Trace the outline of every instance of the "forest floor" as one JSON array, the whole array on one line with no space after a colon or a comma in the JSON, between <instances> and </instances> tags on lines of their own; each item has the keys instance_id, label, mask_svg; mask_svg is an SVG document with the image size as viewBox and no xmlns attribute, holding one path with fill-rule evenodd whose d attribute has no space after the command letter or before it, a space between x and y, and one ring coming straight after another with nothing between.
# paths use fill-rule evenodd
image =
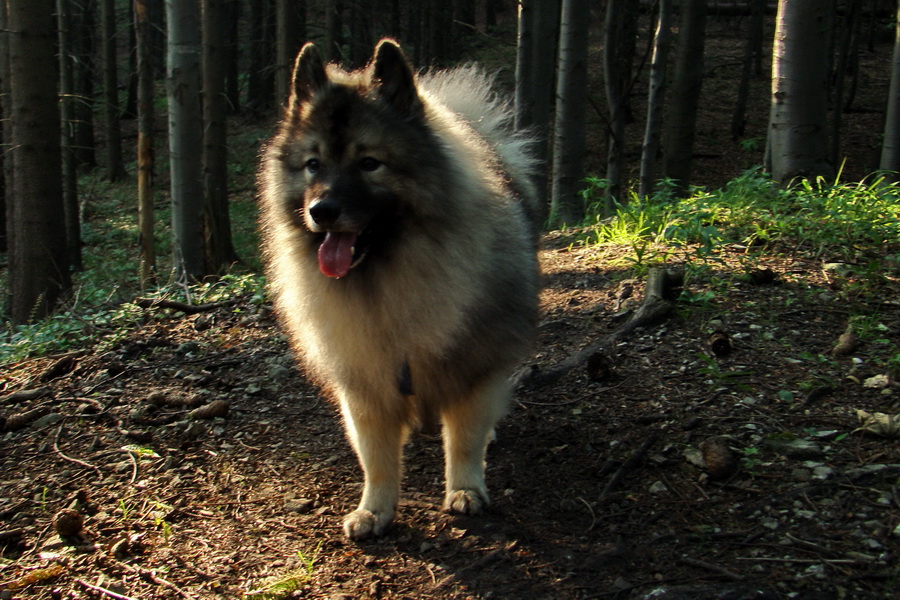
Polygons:
<instances>
[{"instance_id":1,"label":"forest floor","mask_svg":"<svg viewBox=\"0 0 900 600\"><path fill-rule=\"evenodd\" d=\"M773 280L754 283L746 277L742 249L727 250L693 275L674 315L659 325L639 330L605 353L610 372L578 368L551 385L521 389L490 450L488 474L494 504L484 517L456 517L439 512L443 482L439 439L415 436L406 450L407 471L396 525L383 539L352 544L341 535L341 518L359 498L361 475L334 408L297 374L268 307L238 297L235 304L193 315L149 308L147 322L107 350L30 360L3 371L7 431L0 440L0 545L8 562L0 566L2 598L579 598L889 598L900 582L900 449L894 436L860 432L857 411L900 413L900 392L879 355L900 329L897 278L892 279L880 302L854 300L866 280L825 270L822 260L783 252L753 266L772 270ZM623 247L573 245L571 233L548 236L541 255L545 278L540 344L527 366L542 371L621 326L622 315L642 300L643 283L622 266ZM838 358L829 355L852 314L878 314L853 351ZM708 343L716 331L727 334L732 351L718 357ZM252 595L275 582L298 588L290 595ZM67 507L84 519L79 533L66 534ZM10 416L38 409L18 424Z\"/></svg>"},{"instance_id":2,"label":"forest floor","mask_svg":"<svg viewBox=\"0 0 900 600\"><path fill-rule=\"evenodd\" d=\"M65 599L404 598L410 599L519 598L797 599L820 600L893 598L900 585L900 447L890 421L877 432L862 431L857 411L900 414L900 390L885 358L900 329L898 276L832 265L830 255L776 247L749 266L772 271L770 279L748 279L745 248L729 246L699 262L690 249L649 249L689 264L686 293L665 322L638 330L603 353L608 370L577 368L551 384L521 388L488 453L488 478L493 504L486 515L470 518L441 513L442 454L438 438L415 436L407 448L403 495L395 525L383 539L352 544L341 533L341 516L356 505L361 485L361 472L343 434L337 411L297 372L268 306L249 296L236 297L231 304L191 315L175 310L148 307L144 324L104 348L22 361L0 371L0 417L5 418L0 450L0 599ZM617 329L642 300L644 281L631 246L581 245L582 231L574 230L547 235L541 257L545 280L539 345L524 367L544 371ZM739 149L728 133L729 114L704 112L699 125L695 180L714 186L761 162L766 116L764 79L755 80L745 142ZM848 179L873 170L886 78L867 68L860 82L855 111L844 118ZM741 49L738 33L713 24L719 51L711 53L704 106L731 107ZM835 357L830 353L855 315L865 315L854 349ZM709 343L718 332L731 346L719 357ZM890 57L884 45L866 59L883 65ZM629 161L634 162L641 134L633 132Z\"/></svg>"}]
</instances>

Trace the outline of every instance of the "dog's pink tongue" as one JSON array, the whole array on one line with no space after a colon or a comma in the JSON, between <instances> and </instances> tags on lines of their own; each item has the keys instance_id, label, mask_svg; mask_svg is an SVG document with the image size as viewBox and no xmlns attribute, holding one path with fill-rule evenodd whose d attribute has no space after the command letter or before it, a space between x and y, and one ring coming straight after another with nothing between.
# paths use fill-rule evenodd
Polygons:
<instances>
[{"instance_id":1,"label":"dog's pink tongue","mask_svg":"<svg viewBox=\"0 0 900 600\"><path fill-rule=\"evenodd\" d=\"M318 259L321 272L328 277L337 278L345 276L350 269L353 259L353 248L357 237L357 233L347 232L327 232L324 240L318 248Z\"/></svg>"}]
</instances>

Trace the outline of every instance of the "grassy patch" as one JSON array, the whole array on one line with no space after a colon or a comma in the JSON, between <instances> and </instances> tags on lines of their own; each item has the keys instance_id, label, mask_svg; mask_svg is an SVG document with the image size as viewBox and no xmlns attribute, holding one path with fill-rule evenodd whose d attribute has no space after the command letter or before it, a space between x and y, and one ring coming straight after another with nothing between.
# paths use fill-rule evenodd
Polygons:
<instances>
[{"instance_id":1,"label":"grassy patch","mask_svg":"<svg viewBox=\"0 0 900 600\"><path fill-rule=\"evenodd\" d=\"M132 178L120 183L111 183L102 178L99 172L83 175L79 182L79 193L83 208L82 233L84 270L73 274L73 290L61 309L45 320L14 327L7 320L0 331L0 366L33 357L114 343L148 318L147 312L132 303L137 297L162 298L198 303L211 302L249 293L252 302L262 302L265 279L260 275L259 245L254 181L258 150L264 132L258 128L244 128L230 139L230 200L233 242L242 262L234 266L231 272L215 280L198 285L186 286L174 281L171 256L171 213L167 183L163 180L168 171L164 153L157 166L160 175L155 192L154 237L157 260L158 287L141 291L138 270L140 248L137 220L136 183ZM0 276L0 287L8 289L5 270Z\"/></svg>"},{"instance_id":2,"label":"grassy patch","mask_svg":"<svg viewBox=\"0 0 900 600\"><path fill-rule=\"evenodd\" d=\"M662 181L656 192L641 200L633 192L629 203L617 205L616 213L610 219L602 216L604 180L590 177L583 195L589 213L581 238L582 243L593 244L613 243L633 246L636 257L646 256L649 244L664 244L670 247L683 248L690 245L693 258L710 258L724 244L741 245L748 252L801 252L813 258L847 261L879 268L892 261L896 264L900 250L900 188L880 178L868 182L834 183L805 181L790 189L781 188L758 170L750 170L715 192L697 189L687 198L675 198L671 182Z\"/></svg>"}]
</instances>

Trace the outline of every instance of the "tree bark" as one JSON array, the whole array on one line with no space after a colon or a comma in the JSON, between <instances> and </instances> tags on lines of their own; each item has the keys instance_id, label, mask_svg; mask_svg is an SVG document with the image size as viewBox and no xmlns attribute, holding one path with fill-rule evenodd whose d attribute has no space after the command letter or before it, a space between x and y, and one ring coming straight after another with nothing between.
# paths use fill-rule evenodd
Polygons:
<instances>
[{"instance_id":1,"label":"tree bark","mask_svg":"<svg viewBox=\"0 0 900 600\"><path fill-rule=\"evenodd\" d=\"M0 133L2 133L2 151L0 151L0 162L2 162L2 189L0 195L2 202L0 209L0 223L2 227L0 231L0 251L7 251L12 245L15 232L11 226L12 220L11 212L12 206L14 174L12 157L11 126L10 88L9 35L0 35L0 108L2 108L2 122L0 122ZM7 2L3 0L0 4L0 30L5 31L9 30L8 21ZM13 270L13 256L10 252L7 257L9 271ZM11 303L8 296L4 298L3 307L8 311Z\"/></svg>"},{"instance_id":2,"label":"tree bark","mask_svg":"<svg viewBox=\"0 0 900 600\"><path fill-rule=\"evenodd\" d=\"M74 150L73 119L75 98L70 34L71 18L70 3L66 0L56 0L59 53L60 95L59 101L61 124L61 171L66 232L67 250L73 269L78 270L82 269L80 215L77 184L77 173Z\"/></svg>"},{"instance_id":3,"label":"tree bark","mask_svg":"<svg viewBox=\"0 0 900 600\"><path fill-rule=\"evenodd\" d=\"M274 86L274 73L273 69L274 53L274 11L273 0L249 0L249 33L250 37L249 48L250 52L247 79L247 104L255 110L267 113L273 108Z\"/></svg>"},{"instance_id":4,"label":"tree bark","mask_svg":"<svg viewBox=\"0 0 900 600\"><path fill-rule=\"evenodd\" d=\"M892 172L891 179L897 182L900 169L900 0L898 2L895 26L895 39L892 60L892 67L884 129L884 136L880 160L880 169Z\"/></svg>"},{"instance_id":5,"label":"tree bark","mask_svg":"<svg viewBox=\"0 0 900 600\"><path fill-rule=\"evenodd\" d=\"M758 49L762 37L763 15L766 0L750 0L751 18L745 44L741 75L731 126L732 140L736 141L744 135L746 120L746 111L749 98L750 83L756 62L756 58L760 53Z\"/></svg>"},{"instance_id":6,"label":"tree bark","mask_svg":"<svg viewBox=\"0 0 900 600\"><path fill-rule=\"evenodd\" d=\"M666 72L668 52L670 44L671 30L672 4L671 0L660 0L657 25L651 62L646 126L641 159L639 197L644 198L652 192L657 180L657 164L660 152L666 82Z\"/></svg>"},{"instance_id":7,"label":"tree bark","mask_svg":"<svg viewBox=\"0 0 900 600\"><path fill-rule=\"evenodd\" d=\"M609 110L609 135L608 140L605 200L605 214L612 214L615 209L615 203L622 200L622 186L623 180L622 165L624 158L625 133L627 120L628 88L633 60L635 42L634 38L636 30L633 26L636 16L633 11L638 7L627 0L609 0L604 28L604 80L607 103Z\"/></svg>"},{"instance_id":8,"label":"tree bark","mask_svg":"<svg viewBox=\"0 0 900 600\"><path fill-rule=\"evenodd\" d=\"M154 108L154 84L150 30L151 26L148 5L149 0L135 0L135 33L137 61L137 110L138 128L137 161L138 211L140 243L140 264L139 271L142 290L146 290L154 283L156 275L156 260L154 226L154 198L152 183L152 176L154 163L153 146Z\"/></svg>"},{"instance_id":9,"label":"tree bark","mask_svg":"<svg viewBox=\"0 0 900 600\"><path fill-rule=\"evenodd\" d=\"M227 99L225 93L225 66L223 61L225 17L225 0L202 0L203 10L203 130L203 183L205 202L204 212L206 273L217 273L230 264L238 260L232 243L228 196L227 139Z\"/></svg>"},{"instance_id":10,"label":"tree bark","mask_svg":"<svg viewBox=\"0 0 900 600\"><path fill-rule=\"evenodd\" d=\"M103 66L104 98L104 108L106 135L106 162L107 178L111 181L117 181L124 177L125 173L122 157L117 71L118 65L116 32L117 26L114 0L101 0L101 26Z\"/></svg>"},{"instance_id":11,"label":"tree bark","mask_svg":"<svg viewBox=\"0 0 900 600\"><path fill-rule=\"evenodd\" d=\"M535 0L521 0L518 5L517 54L515 77L515 128L520 131L529 128L533 123L533 108L535 87L533 83L534 71L534 45L533 34L534 20L533 16Z\"/></svg>"},{"instance_id":12,"label":"tree bark","mask_svg":"<svg viewBox=\"0 0 900 600\"><path fill-rule=\"evenodd\" d=\"M54 26L54 0L8 0L11 101L12 156L15 175L11 226L16 232L11 252L9 279L11 294L11 321L17 325L48 315L71 284L69 259L67 254L61 170L60 131L56 74L56 32Z\"/></svg>"},{"instance_id":13,"label":"tree bark","mask_svg":"<svg viewBox=\"0 0 900 600\"><path fill-rule=\"evenodd\" d=\"M12 225L12 198L15 180L12 157L12 133L10 103L9 75L10 71L9 56L9 35L0 35L0 106L3 110L1 128L2 128L3 144L0 160L3 164L3 172L2 176L3 186L3 213L0 217L3 223L3 229L0 233L3 239L2 245L4 253L13 247L13 239L16 233ZM0 30L9 31L9 14L7 10L7 2L3 1L0 5ZM13 270L13 261L15 257L9 252L6 258L9 271ZM3 306L8 312L11 303L8 294L9 286L7 286L7 295L3 300Z\"/></svg>"},{"instance_id":14,"label":"tree bark","mask_svg":"<svg viewBox=\"0 0 900 600\"><path fill-rule=\"evenodd\" d=\"M845 105L845 84L848 72L855 72L858 62L854 55L859 51L857 42L861 17L860 13L862 0L849 0L847 8L844 14L837 54L837 60L834 71L831 123L831 148L830 159L833 164L838 164L840 156L841 127L843 112L849 108L849 100Z\"/></svg>"},{"instance_id":15,"label":"tree bark","mask_svg":"<svg viewBox=\"0 0 900 600\"><path fill-rule=\"evenodd\" d=\"M240 113L241 103L240 92L241 86L239 64L240 51L239 34L239 24L241 20L241 0L226 0L226 22L227 26L225 52L222 59L226 66L226 91L230 113L235 114Z\"/></svg>"},{"instance_id":16,"label":"tree bark","mask_svg":"<svg viewBox=\"0 0 900 600\"><path fill-rule=\"evenodd\" d=\"M554 223L574 225L584 219L584 204L579 195L583 185L586 140L585 121L586 113L588 38L591 2L587 0L563 0L561 12L555 128L553 155L553 170L551 200L551 218Z\"/></svg>"},{"instance_id":17,"label":"tree bark","mask_svg":"<svg viewBox=\"0 0 900 600\"><path fill-rule=\"evenodd\" d=\"M665 176L675 181L678 190L683 194L689 189L696 124L696 118L703 78L703 55L705 40L706 12L706 0L686 0L682 3L679 30L678 53L672 87L670 107L664 137Z\"/></svg>"},{"instance_id":18,"label":"tree bark","mask_svg":"<svg viewBox=\"0 0 900 600\"><path fill-rule=\"evenodd\" d=\"M290 92L291 75L294 61L301 46L305 40L306 18L306 5L305 0L276 0L276 106L285 106Z\"/></svg>"},{"instance_id":19,"label":"tree bark","mask_svg":"<svg viewBox=\"0 0 900 600\"><path fill-rule=\"evenodd\" d=\"M169 110L169 135L174 266L178 279L198 280L206 274L204 261L202 160L203 140L200 95L200 66L201 58L200 35L200 0L166 0L168 31L167 90Z\"/></svg>"},{"instance_id":20,"label":"tree bark","mask_svg":"<svg viewBox=\"0 0 900 600\"><path fill-rule=\"evenodd\" d=\"M833 5L832 0L808 0L802 3L779 0L773 56L771 105L767 146L767 165L774 179L784 185L798 178L833 177L834 171L830 158L827 129L827 110L829 63L828 47L832 29Z\"/></svg>"},{"instance_id":21,"label":"tree bark","mask_svg":"<svg viewBox=\"0 0 900 600\"><path fill-rule=\"evenodd\" d=\"M558 54L558 46L560 11L560 0L539 0L533 15L534 19L533 34L533 69L532 82L533 86L532 117L532 130L537 141L535 145L535 156L539 162L539 170L534 180L542 200L549 194L548 186L550 163L550 147L548 141L556 84L556 58ZM546 220L549 203L543 200L541 204L542 210L540 217L542 222Z\"/></svg>"},{"instance_id":22,"label":"tree bark","mask_svg":"<svg viewBox=\"0 0 900 600\"><path fill-rule=\"evenodd\" d=\"M74 145L77 166L92 169L98 166L95 145L94 111L95 97L94 83L96 46L95 41L96 9L94 3L71 3L71 33L74 59L74 88L79 101L74 104Z\"/></svg>"}]
</instances>

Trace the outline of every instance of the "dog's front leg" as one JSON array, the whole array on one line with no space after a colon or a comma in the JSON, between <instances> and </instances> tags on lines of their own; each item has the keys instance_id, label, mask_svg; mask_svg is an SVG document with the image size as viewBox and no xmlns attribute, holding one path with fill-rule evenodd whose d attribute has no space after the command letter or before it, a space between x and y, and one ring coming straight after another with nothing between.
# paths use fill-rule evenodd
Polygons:
<instances>
[{"instance_id":1,"label":"dog's front leg","mask_svg":"<svg viewBox=\"0 0 900 600\"><path fill-rule=\"evenodd\" d=\"M407 427L404 419L373 407L361 407L351 402L341 402L348 435L363 468L365 481L362 497L358 508L345 517L343 525L346 536L354 540L381 535L392 522L398 501L402 467L402 450L407 434Z\"/></svg>"},{"instance_id":2,"label":"dog's front leg","mask_svg":"<svg viewBox=\"0 0 900 600\"><path fill-rule=\"evenodd\" d=\"M506 377L498 375L478 389L468 398L459 403L449 405L442 413L446 469L446 493L443 508L449 512L459 514L478 514L489 505L489 498L485 482L485 455L487 446L493 437L494 426L507 410L510 392Z\"/></svg>"}]
</instances>

